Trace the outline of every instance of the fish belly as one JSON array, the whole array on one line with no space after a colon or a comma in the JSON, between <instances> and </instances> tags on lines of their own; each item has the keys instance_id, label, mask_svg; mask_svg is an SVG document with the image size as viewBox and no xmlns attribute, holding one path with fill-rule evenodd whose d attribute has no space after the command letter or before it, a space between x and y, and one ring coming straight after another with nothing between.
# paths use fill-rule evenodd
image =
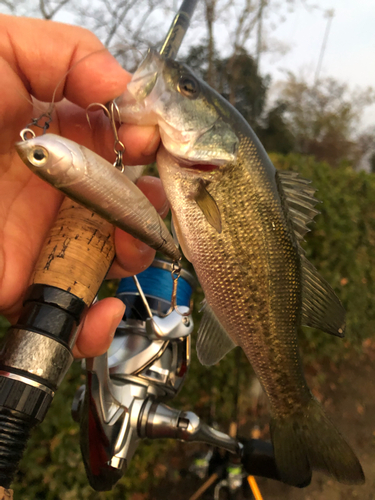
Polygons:
<instances>
[{"instance_id":1,"label":"fish belly","mask_svg":"<svg viewBox=\"0 0 375 500\"><path fill-rule=\"evenodd\" d=\"M179 169L169 169L165 172L159 167L160 174L180 230L183 234L188 253L209 304L233 341L243 349L261 382L269 398L273 412L285 414L308 400L310 396L301 368L296 335L301 306L300 264L298 254L272 181L260 175L250 177L246 168L234 168L218 182L208 186L208 190L218 205L222 220L222 231L220 235L209 223L191 195L190 182Z\"/></svg>"}]
</instances>

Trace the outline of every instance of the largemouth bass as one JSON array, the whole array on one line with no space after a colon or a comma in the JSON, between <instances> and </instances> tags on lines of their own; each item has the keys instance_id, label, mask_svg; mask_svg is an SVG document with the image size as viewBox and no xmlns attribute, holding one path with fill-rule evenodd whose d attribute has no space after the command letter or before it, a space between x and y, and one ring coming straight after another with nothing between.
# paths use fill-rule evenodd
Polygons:
<instances>
[{"instance_id":1,"label":"largemouth bass","mask_svg":"<svg viewBox=\"0 0 375 500\"><path fill-rule=\"evenodd\" d=\"M157 158L159 172L171 206L175 229L184 254L192 262L206 297L205 311L198 334L197 351L200 361L207 365L214 364L236 345L242 348L260 380L269 400L271 416L271 434L277 466L282 480L292 485L308 484L313 470L324 471L343 483L363 483L364 475L359 462L352 450L325 415L320 405L313 397L304 378L297 342L297 329L301 324L318 328L334 335L343 336L345 325L345 311L330 286L307 260L299 243L308 229L306 225L318 213L315 209L314 189L295 173L277 172L250 126L230 104L183 65L150 52L129 83L127 92L117 100L123 122L159 125L162 142Z\"/></svg>"},{"instance_id":2,"label":"largemouth bass","mask_svg":"<svg viewBox=\"0 0 375 500\"><path fill-rule=\"evenodd\" d=\"M154 207L144 195L127 176L123 174L108 162L90 150L68 139L52 134L45 135L17 143L16 148L24 163L38 176L63 192L72 199L101 216L111 223L174 260L179 260L180 253L170 233Z\"/></svg>"}]
</instances>

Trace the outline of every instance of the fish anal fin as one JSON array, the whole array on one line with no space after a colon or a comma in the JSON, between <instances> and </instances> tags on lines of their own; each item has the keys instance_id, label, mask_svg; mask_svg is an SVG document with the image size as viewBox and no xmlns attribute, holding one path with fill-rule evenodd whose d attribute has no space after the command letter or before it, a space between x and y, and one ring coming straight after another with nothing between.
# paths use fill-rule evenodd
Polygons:
<instances>
[{"instance_id":1,"label":"fish anal fin","mask_svg":"<svg viewBox=\"0 0 375 500\"><path fill-rule=\"evenodd\" d=\"M313 265L307 260L305 256L301 255L302 271L302 317L301 324L307 326L320 329L330 334L340 337L344 337L345 327L345 311L340 301L331 287L320 275Z\"/></svg>"},{"instance_id":2,"label":"fish anal fin","mask_svg":"<svg viewBox=\"0 0 375 500\"><path fill-rule=\"evenodd\" d=\"M195 200L205 217L208 223L220 234L222 230L222 226L221 217L220 211L214 199L211 195L207 190L202 180L200 180L197 192L195 196Z\"/></svg>"},{"instance_id":3,"label":"fish anal fin","mask_svg":"<svg viewBox=\"0 0 375 500\"><path fill-rule=\"evenodd\" d=\"M210 366L220 361L229 351L233 349L236 345L228 335L209 305L205 302L204 312L198 332L198 339L196 344L196 348L199 361L204 365Z\"/></svg>"}]
</instances>

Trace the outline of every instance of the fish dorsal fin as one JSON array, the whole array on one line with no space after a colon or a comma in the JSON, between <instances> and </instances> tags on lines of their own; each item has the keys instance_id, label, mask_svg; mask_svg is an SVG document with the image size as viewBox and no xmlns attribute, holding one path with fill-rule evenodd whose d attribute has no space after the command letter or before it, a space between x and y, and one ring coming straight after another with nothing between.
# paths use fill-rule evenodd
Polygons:
<instances>
[{"instance_id":1,"label":"fish dorsal fin","mask_svg":"<svg viewBox=\"0 0 375 500\"><path fill-rule=\"evenodd\" d=\"M196 348L199 361L204 365L209 366L217 363L231 350L236 346L230 338L209 305L204 300L204 314L202 318L198 332L198 338Z\"/></svg>"},{"instance_id":2,"label":"fish dorsal fin","mask_svg":"<svg viewBox=\"0 0 375 500\"><path fill-rule=\"evenodd\" d=\"M319 329L336 336L343 337L345 329L345 311L340 301L329 284L321 277L316 269L305 257L303 249L298 244L302 267L302 315L301 324L307 326ZM310 181L301 177L296 172L278 171L276 175L281 186L280 193L282 201L286 202L287 209L298 243L309 230L307 226L319 212L314 207L319 201L314 197L315 189L310 186Z\"/></svg>"},{"instance_id":3,"label":"fish dorsal fin","mask_svg":"<svg viewBox=\"0 0 375 500\"><path fill-rule=\"evenodd\" d=\"M200 180L195 200L205 217L208 223L220 234L222 230L221 215L218 207L215 201L211 195L207 190L202 180Z\"/></svg>"},{"instance_id":4,"label":"fish dorsal fin","mask_svg":"<svg viewBox=\"0 0 375 500\"><path fill-rule=\"evenodd\" d=\"M301 255L302 271L302 317L301 324L307 326L320 329L330 334L340 337L344 337L345 325L345 311L340 301L329 284L321 277L316 269L307 259L304 255Z\"/></svg>"},{"instance_id":5,"label":"fish dorsal fin","mask_svg":"<svg viewBox=\"0 0 375 500\"><path fill-rule=\"evenodd\" d=\"M295 172L283 171L278 171L276 175L282 187L283 197L286 202L291 221L292 221L294 231L298 241L301 241L306 233L310 231L307 225L312 222L314 217L320 212L314 208L319 201L314 197L315 189L310 186L310 181L299 176L299 174ZM300 253L303 253L302 248Z\"/></svg>"}]
</instances>

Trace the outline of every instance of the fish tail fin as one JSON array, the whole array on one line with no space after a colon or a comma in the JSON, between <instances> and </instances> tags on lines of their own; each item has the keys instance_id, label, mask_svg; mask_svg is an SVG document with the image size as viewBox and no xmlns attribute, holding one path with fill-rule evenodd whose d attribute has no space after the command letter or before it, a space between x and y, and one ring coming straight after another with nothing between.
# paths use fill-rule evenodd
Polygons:
<instances>
[{"instance_id":1,"label":"fish tail fin","mask_svg":"<svg viewBox=\"0 0 375 500\"><path fill-rule=\"evenodd\" d=\"M274 417L271 421L271 433L274 449L276 464L282 481L288 484L296 486L303 486L309 484L313 470L319 470L331 476L341 483L350 484L362 484L365 480L363 470L355 454L338 431L324 413L317 400L311 399L303 410L289 417Z\"/></svg>"}]
</instances>

